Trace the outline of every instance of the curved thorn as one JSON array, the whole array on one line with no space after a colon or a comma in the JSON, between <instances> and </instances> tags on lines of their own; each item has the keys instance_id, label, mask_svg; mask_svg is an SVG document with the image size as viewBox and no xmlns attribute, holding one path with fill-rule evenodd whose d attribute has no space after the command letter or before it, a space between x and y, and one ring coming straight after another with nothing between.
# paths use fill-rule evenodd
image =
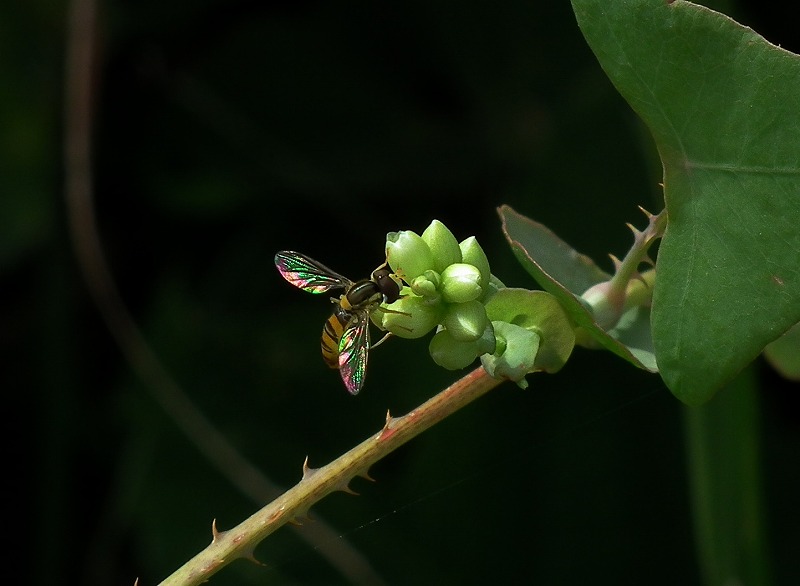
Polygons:
<instances>
[{"instance_id":1,"label":"curved thorn","mask_svg":"<svg viewBox=\"0 0 800 586\"><path fill-rule=\"evenodd\" d=\"M252 551L251 551L241 557L244 559L253 563L259 566L266 567L267 565L268 564L264 563L257 559Z\"/></svg>"},{"instance_id":2,"label":"curved thorn","mask_svg":"<svg viewBox=\"0 0 800 586\"><path fill-rule=\"evenodd\" d=\"M633 232L634 238L636 242L640 241L644 236L645 233L636 228L633 224L629 223L626 223L626 226Z\"/></svg>"},{"instance_id":3,"label":"curved thorn","mask_svg":"<svg viewBox=\"0 0 800 586\"><path fill-rule=\"evenodd\" d=\"M608 255L612 262L614 267L615 273L619 271L622 266L622 262L613 254L609 253Z\"/></svg>"},{"instance_id":4,"label":"curved thorn","mask_svg":"<svg viewBox=\"0 0 800 586\"><path fill-rule=\"evenodd\" d=\"M352 489L350 488L349 484L345 483L344 485L337 490L339 490L348 494L356 496L360 496L360 494Z\"/></svg>"},{"instance_id":5,"label":"curved thorn","mask_svg":"<svg viewBox=\"0 0 800 586\"><path fill-rule=\"evenodd\" d=\"M301 481L309 478L318 470L313 468L309 467L308 462L309 459L307 455L302 466L303 473Z\"/></svg>"},{"instance_id":6,"label":"curved thorn","mask_svg":"<svg viewBox=\"0 0 800 586\"><path fill-rule=\"evenodd\" d=\"M216 542L225 532L223 530L222 532L218 531L216 523L216 519L212 519L212 543Z\"/></svg>"}]
</instances>

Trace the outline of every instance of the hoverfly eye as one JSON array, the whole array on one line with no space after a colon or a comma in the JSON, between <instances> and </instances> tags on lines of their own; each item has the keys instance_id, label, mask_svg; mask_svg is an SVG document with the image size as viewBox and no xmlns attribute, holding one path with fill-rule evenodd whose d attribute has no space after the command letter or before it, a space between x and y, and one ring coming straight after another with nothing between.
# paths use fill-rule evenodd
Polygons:
<instances>
[{"instance_id":1,"label":"hoverfly eye","mask_svg":"<svg viewBox=\"0 0 800 586\"><path fill-rule=\"evenodd\" d=\"M372 276L374 281L377 285L379 290L383 295L386 303L391 303L400 298L400 286L398 282L391 277L391 272L387 269L377 269Z\"/></svg>"}]
</instances>

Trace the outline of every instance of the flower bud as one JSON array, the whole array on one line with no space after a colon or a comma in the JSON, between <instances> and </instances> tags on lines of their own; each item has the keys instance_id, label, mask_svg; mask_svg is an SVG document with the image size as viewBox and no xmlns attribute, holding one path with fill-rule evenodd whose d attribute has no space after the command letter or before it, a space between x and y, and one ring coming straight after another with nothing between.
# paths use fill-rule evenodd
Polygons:
<instances>
[{"instance_id":1,"label":"flower bud","mask_svg":"<svg viewBox=\"0 0 800 586\"><path fill-rule=\"evenodd\" d=\"M466 342L474 341L481 337L489 322L485 308L478 300L469 302L449 305L441 323L452 336L456 340Z\"/></svg>"},{"instance_id":2,"label":"flower bud","mask_svg":"<svg viewBox=\"0 0 800 586\"><path fill-rule=\"evenodd\" d=\"M434 335L429 345L429 351L433 359L438 365L450 370L455 370L467 367L476 359L474 344L469 342L460 342L454 339L450 333L446 330L441 330Z\"/></svg>"},{"instance_id":3,"label":"flower bud","mask_svg":"<svg viewBox=\"0 0 800 586\"><path fill-rule=\"evenodd\" d=\"M481 283L484 288L484 292L486 292L486 285L490 283L491 277L490 267L488 259L485 253L475 237L472 236L462 241L459 245L462 259L461 262L475 266L479 270L481 278Z\"/></svg>"},{"instance_id":4,"label":"flower bud","mask_svg":"<svg viewBox=\"0 0 800 586\"><path fill-rule=\"evenodd\" d=\"M458 243L455 237L449 229L441 222L437 220L433 220L430 225L426 228L421 237L428 245L432 253L434 261L434 267L436 271L441 272L448 266L452 264L462 262L462 254Z\"/></svg>"},{"instance_id":5,"label":"flower bud","mask_svg":"<svg viewBox=\"0 0 800 586\"><path fill-rule=\"evenodd\" d=\"M482 286L481 277L479 269L472 265L461 263L457 263L449 266L442 272L442 279L441 292L445 301L452 303L462 303L478 299L482 293Z\"/></svg>"},{"instance_id":6,"label":"flower bud","mask_svg":"<svg viewBox=\"0 0 800 586\"><path fill-rule=\"evenodd\" d=\"M410 339L422 337L436 327L440 322L442 310L441 305L436 303L427 303L424 298L408 293L408 289L403 290L404 295L392 304L382 305L380 310L373 312L373 319L381 329L387 330L399 337Z\"/></svg>"},{"instance_id":7,"label":"flower bud","mask_svg":"<svg viewBox=\"0 0 800 586\"><path fill-rule=\"evenodd\" d=\"M430 342L429 351L434 361L442 367L452 370L464 368L468 366L479 356L493 351L495 346L494 332L491 324L487 322L487 327L480 338L474 341L466 342L455 340L448 330L443 329L436 333Z\"/></svg>"},{"instance_id":8,"label":"flower bud","mask_svg":"<svg viewBox=\"0 0 800 586\"><path fill-rule=\"evenodd\" d=\"M581 295L581 300L590 306L595 321L599 327L605 330L613 329L617 324L622 314L625 300L624 291L619 291L615 288L613 280L599 283L591 287Z\"/></svg>"},{"instance_id":9,"label":"flower bud","mask_svg":"<svg viewBox=\"0 0 800 586\"><path fill-rule=\"evenodd\" d=\"M415 278L410 284L411 289L415 294L425 298L429 301L438 301L440 294L438 290L441 283L441 276L436 271L428 270L421 275Z\"/></svg>"},{"instance_id":10,"label":"flower bud","mask_svg":"<svg viewBox=\"0 0 800 586\"><path fill-rule=\"evenodd\" d=\"M386 251L387 260L392 270L408 283L412 281L427 270L435 269L432 251L421 237L412 231L401 231L387 234Z\"/></svg>"}]
</instances>

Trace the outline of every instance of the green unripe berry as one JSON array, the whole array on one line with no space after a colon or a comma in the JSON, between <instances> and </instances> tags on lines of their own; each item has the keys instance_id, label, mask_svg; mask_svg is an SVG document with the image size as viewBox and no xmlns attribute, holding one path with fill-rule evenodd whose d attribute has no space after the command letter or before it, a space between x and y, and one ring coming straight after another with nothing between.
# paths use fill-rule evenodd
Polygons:
<instances>
[{"instance_id":1,"label":"green unripe berry","mask_svg":"<svg viewBox=\"0 0 800 586\"><path fill-rule=\"evenodd\" d=\"M468 342L474 341L481 337L489 323L485 308L478 300L469 302L449 305L441 323L454 338L459 341Z\"/></svg>"},{"instance_id":2,"label":"green unripe berry","mask_svg":"<svg viewBox=\"0 0 800 586\"><path fill-rule=\"evenodd\" d=\"M398 337L412 339L424 336L436 327L441 322L442 309L440 304L427 302L424 298L417 296L404 289L402 297L393 303L381 306L382 309L373 313L373 320L377 319L377 325L383 329L389 331Z\"/></svg>"},{"instance_id":3,"label":"green unripe berry","mask_svg":"<svg viewBox=\"0 0 800 586\"><path fill-rule=\"evenodd\" d=\"M442 279L441 292L445 301L451 303L462 303L478 299L482 293L482 283L479 269L472 265L463 263L457 263L449 265L442 273Z\"/></svg>"},{"instance_id":4,"label":"green unripe berry","mask_svg":"<svg viewBox=\"0 0 800 586\"><path fill-rule=\"evenodd\" d=\"M444 368L451 370L455 370L467 367L474 361L476 357L473 343L467 342L460 342L454 339L450 333L446 330L441 330L434 335L430 342L429 349L431 356L436 363Z\"/></svg>"},{"instance_id":5,"label":"green unripe berry","mask_svg":"<svg viewBox=\"0 0 800 586\"><path fill-rule=\"evenodd\" d=\"M481 284L484 289L484 298L486 291L486 286L490 283L491 277L490 267L488 259L485 253L475 237L471 236L463 241L459 244L462 259L461 262L475 266L479 271L481 278Z\"/></svg>"},{"instance_id":6,"label":"green unripe berry","mask_svg":"<svg viewBox=\"0 0 800 586\"><path fill-rule=\"evenodd\" d=\"M617 290L614 286L614 280L599 283L591 287L581 295L581 300L590 306L595 321L599 327L605 330L610 330L616 326L622 314L625 300L624 291Z\"/></svg>"},{"instance_id":7,"label":"green unripe berry","mask_svg":"<svg viewBox=\"0 0 800 586\"><path fill-rule=\"evenodd\" d=\"M422 237L411 231L401 231L387 234L386 251L386 257L389 265L395 273L399 275L403 280L409 283L426 271L435 269L435 265L432 252Z\"/></svg>"},{"instance_id":8,"label":"green unripe berry","mask_svg":"<svg viewBox=\"0 0 800 586\"><path fill-rule=\"evenodd\" d=\"M421 275L415 278L410 284L411 289L415 294L425 298L429 301L437 301L441 295L438 291L441 281L441 276L436 271L428 270Z\"/></svg>"},{"instance_id":9,"label":"green unripe berry","mask_svg":"<svg viewBox=\"0 0 800 586\"><path fill-rule=\"evenodd\" d=\"M462 254L457 240L450 230L441 222L437 220L433 220L430 225L426 228L421 237L427 244L431 251L434 261L434 267L436 271L441 272L448 266L452 264L462 262Z\"/></svg>"},{"instance_id":10,"label":"green unripe berry","mask_svg":"<svg viewBox=\"0 0 800 586\"><path fill-rule=\"evenodd\" d=\"M443 329L437 332L431 340L429 347L429 351L434 361L442 367L452 370L464 368L468 366L479 356L493 351L495 346L494 332L490 323L487 327L482 336L473 342L465 342L456 340L447 329Z\"/></svg>"}]
</instances>

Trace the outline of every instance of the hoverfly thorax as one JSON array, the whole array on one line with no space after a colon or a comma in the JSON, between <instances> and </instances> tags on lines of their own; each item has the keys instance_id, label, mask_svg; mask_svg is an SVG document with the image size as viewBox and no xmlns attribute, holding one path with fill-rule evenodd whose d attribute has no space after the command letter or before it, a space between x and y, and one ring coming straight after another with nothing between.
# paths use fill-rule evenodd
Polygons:
<instances>
[{"instance_id":1,"label":"hoverfly thorax","mask_svg":"<svg viewBox=\"0 0 800 586\"><path fill-rule=\"evenodd\" d=\"M377 283L369 279L365 279L355 283L344 292L339 301L340 304L346 311L364 309L368 310L378 306L383 302L384 295L380 290Z\"/></svg>"},{"instance_id":2,"label":"hoverfly thorax","mask_svg":"<svg viewBox=\"0 0 800 586\"><path fill-rule=\"evenodd\" d=\"M371 279L366 279L356 282L346 289L339 302L345 310L365 309L371 311L375 309L382 303L392 303L400 297L400 285L396 277L384 265L373 271Z\"/></svg>"}]
</instances>

